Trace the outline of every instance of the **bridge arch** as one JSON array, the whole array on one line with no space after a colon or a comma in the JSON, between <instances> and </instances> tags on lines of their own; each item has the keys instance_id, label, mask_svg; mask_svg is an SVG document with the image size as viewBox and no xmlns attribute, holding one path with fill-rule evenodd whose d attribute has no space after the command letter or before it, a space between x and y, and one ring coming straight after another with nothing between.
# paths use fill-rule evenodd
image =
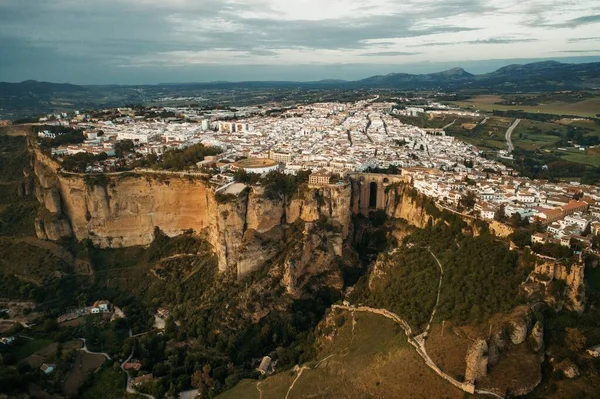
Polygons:
<instances>
[{"instance_id":1,"label":"bridge arch","mask_svg":"<svg viewBox=\"0 0 600 399\"><path fill-rule=\"evenodd\" d=\"M377 182L372 181L369 185L369 209L373 209L377 208L378 192L379 188Z\"/></svg>"}]
</instances>

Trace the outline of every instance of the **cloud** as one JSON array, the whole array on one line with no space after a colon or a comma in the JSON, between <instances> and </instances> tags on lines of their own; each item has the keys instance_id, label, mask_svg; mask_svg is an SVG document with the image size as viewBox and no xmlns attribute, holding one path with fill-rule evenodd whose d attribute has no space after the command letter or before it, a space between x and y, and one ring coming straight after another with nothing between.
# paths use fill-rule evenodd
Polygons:
<instances>
[{"instance_id":1,"label":"cloud","mask_svg":"<svg viewBox=\"0 0 600 399\"><path fill-rule=\"evenodd\" d=\"M516 39L506 38L492 38L488 39L483 39L466 41L452 42L431 42L419 44L411 45L407 47L417 47L440 46L463 45L486 44L500 44L523 43L527 43L539 41L537 39L531 38Z\"/></svg>"},{"instance_id":2,"label":"cloud","mask_svg":"<svg viewBox=\"0 0 600 399\"><path fill-rule=\"evenodd\" d=\"M572 38L568 39L568 42L571 43L582 42L591 41L595 41L600 40L600 36L595 36L597 37L588 37Z\"/></svg>"},{"instance_id":3,"label":"cloud","mask_svg":"<svg viewBox=\"0 0 600 399\"><path fill-rule=\"evenodd\" d=\"M565 50L559 52L561 53L600 53L600 49L596 49L598 50Z\"/></svg>"},{"instance_id":4,"label":"cloud","mask_svg":"<svg viewBox=\"0 0 600 399\"><path fill-rule=\"evenodd\" d=\"M201 66L282 65L289 67L300 65L341 65L374 63L374 57L397 57L398 62L446 62L517 57L543 57L550 51L592 51L600 15L600 3L596 0L451 0L329 0L168 0L0 0L0 65L4 79L43 78L48 75L46 65L54 65L55 71L65 70L65 80L75 76L90 76L91 69L99 74L98 79L119 75L126 76L132 68L172 71ZM568 43L580 43L581 50L572 50Z\"/></svg>"},{"instance_id":5,"label":"cloud","mask_svg":"<svg viewBox=\"0 0 600 399\"><path fill-rule=\"evenodd\" d=\"M359 56L365 56L369 57L380 56L407 56L421 54L418 52L412 52L392 51L383 51L379 52L376 52L359 54Z\"/></svg>"},{"instance_id":6,"label":"cloud","mask_svg":"<svg viewBox=\"0 0 600 399\"><path fill-rule=\"evenodd\" d=\"M544 26L556 27L560 27L575 28L584 25L600 23L600 14L595 15L588 15L568 20L564 22L558 23L551 23Z\"/></svg>"}]
</instances>

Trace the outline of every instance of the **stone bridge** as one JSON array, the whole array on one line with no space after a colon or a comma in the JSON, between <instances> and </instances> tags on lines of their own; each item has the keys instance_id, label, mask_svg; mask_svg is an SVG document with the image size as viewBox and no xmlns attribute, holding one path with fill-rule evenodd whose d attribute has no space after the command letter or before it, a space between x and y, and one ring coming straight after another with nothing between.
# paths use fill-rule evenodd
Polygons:
<instances>
[{"instance_id":1,"label":"stone bridge","mask_svg":"<svg viewBox=\"0 0 600 399\"><path fill-rule=\"evenodd\" d=\"M350 175L353 184L353 188L356 193L353 202L353 212L369 216L369 213L379 210L384 210L386 206L386 188L397 183L410 183L410 177L399 175L380 174L372 173L354 173Z\"/></svg>"}]
</instances>

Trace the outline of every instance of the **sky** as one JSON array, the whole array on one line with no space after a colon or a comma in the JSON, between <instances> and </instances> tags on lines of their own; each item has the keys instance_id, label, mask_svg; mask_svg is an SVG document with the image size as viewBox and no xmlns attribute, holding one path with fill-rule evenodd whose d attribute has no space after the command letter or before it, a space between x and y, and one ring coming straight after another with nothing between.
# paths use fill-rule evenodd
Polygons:
<instances>
[{"instance_id":1,"label":"sky","mask_svg":"<svg viewBox=\"0 0 600 399\"><path fill-rule=\"evenodd\" d=\"M0 81L16 82L30 79L81 84L147 84L163 82L197 82L210 81L356 79L395 72L418 73L435 72L459 66L473 73L485 73L507 64L552 59L568 62L600 61L600 0L236 0L0 0Z\"/></svg>"}]
</instances>

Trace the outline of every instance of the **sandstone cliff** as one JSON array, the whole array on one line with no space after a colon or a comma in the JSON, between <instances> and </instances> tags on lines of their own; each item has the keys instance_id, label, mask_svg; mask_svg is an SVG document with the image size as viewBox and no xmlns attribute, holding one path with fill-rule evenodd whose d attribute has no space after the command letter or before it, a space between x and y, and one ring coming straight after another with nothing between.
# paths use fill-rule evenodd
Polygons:
<instances>
[{"instance_id":1,"label":"sandstone cliff","mask_svg":"<svg viewBox=\"0 0 600 399\"><path fill-rule=\"evenodd\" d=\"M351 224L351 189L348 185L304 190L291 199L268 199L260 187L247 190L234 199L221 204L216 198L212 187L200 177L181 174L122 173L97 176L84 176L59 172L60 165L37 149L33 149L36 195L47 211L36 223L36 230L40 238L54 240L73 235L78 240L90 240L99 247L125 247L149 244L153 239L154 228L158 227L169 236L178 235L189 229L202 235L211 243L218 258L219 270L232 270L241 276L260 266L260 259L255 261L242 254L242 248L253 254L261 250L254 247L254 233L264 233L296 221L314 222L325 217L338 231L338 243L334 246L337 254L341 255L341 243L348 235Z\"/></svg>"}]
</instances>

